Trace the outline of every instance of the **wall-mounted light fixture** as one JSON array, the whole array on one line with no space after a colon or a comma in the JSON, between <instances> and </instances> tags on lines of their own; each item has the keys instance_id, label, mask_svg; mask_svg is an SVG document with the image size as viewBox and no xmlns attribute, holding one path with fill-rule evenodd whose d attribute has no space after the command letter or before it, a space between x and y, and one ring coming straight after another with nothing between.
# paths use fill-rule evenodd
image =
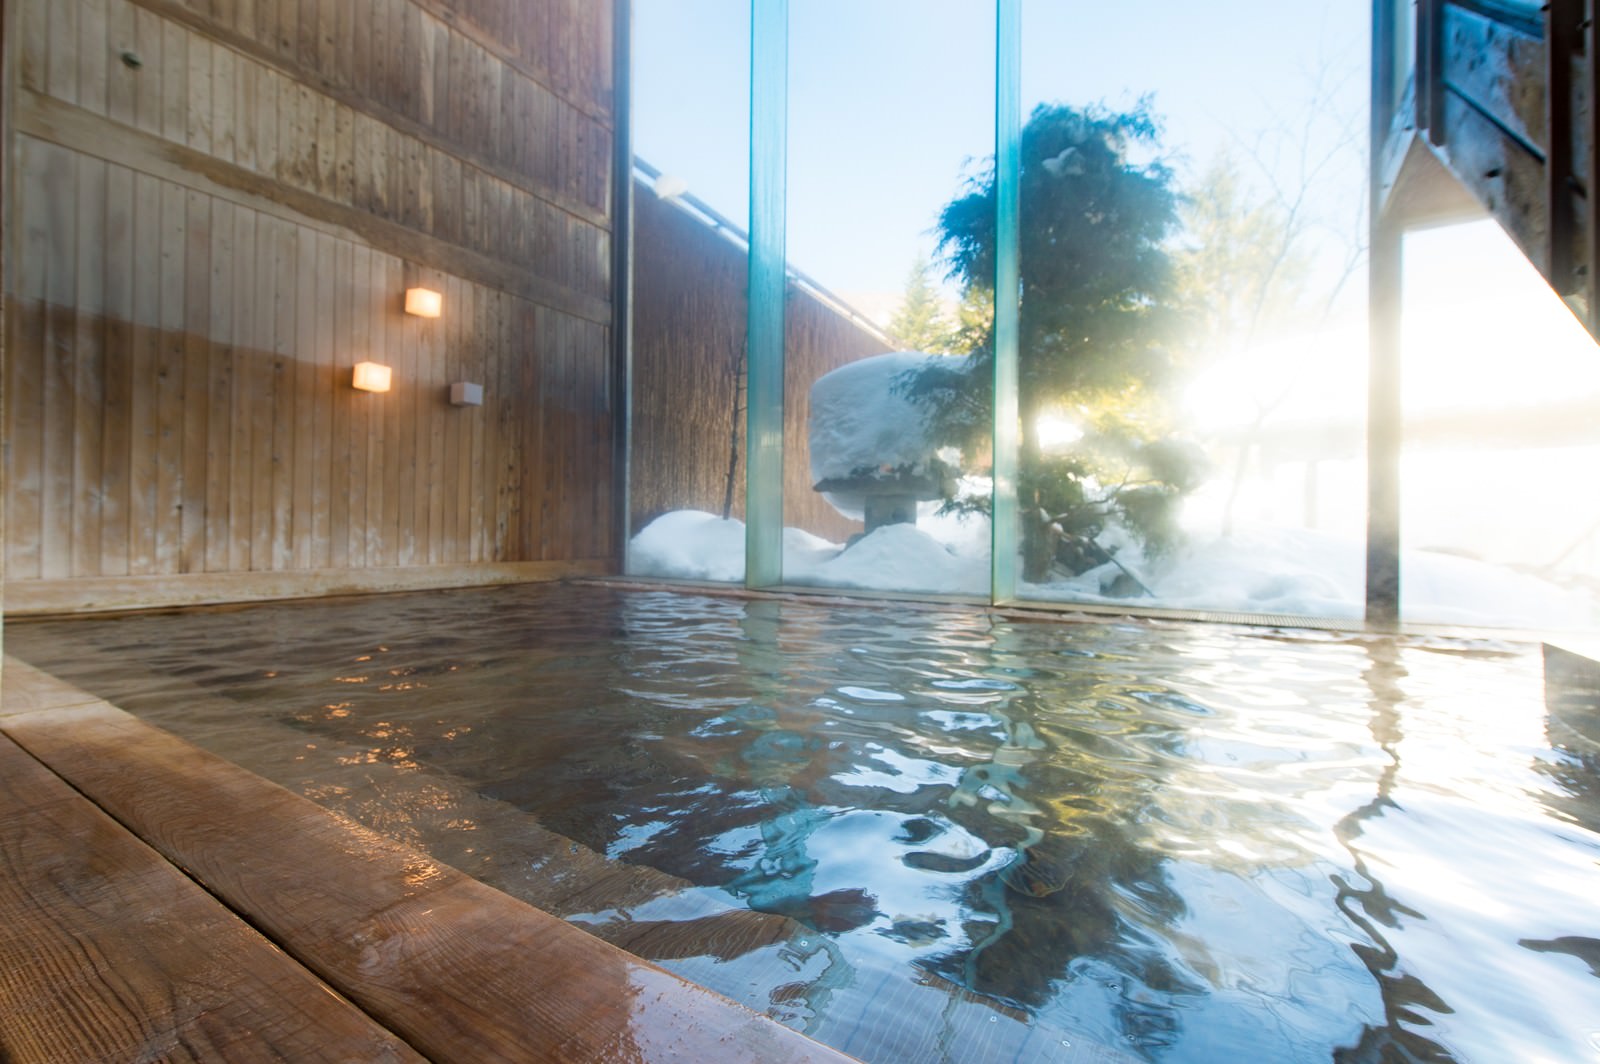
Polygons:
<instances>
[{"instance_id":1,"label":"wall-mounted light fixture","mask_svg":"<svg viewBox=\"0 0 1600 1064\"><path fill-rule=\"evenodd\" d=\"M426 288L417 287L407 289L405 295L405 313L426 318L439 318L442 313L442 294Z\"/></svg>"},{"instance_id":2,"label":"wall-mounted light fixture","mask_svg":"<svg viewBox=\"0 0 1600 1064\"><path fill-rule=\"evenodd\" d=\"M450 385L450 401L452 405L461 406L481 406L483 402L483 384L468 382L455 382Z\"/></svg>"},{"instance_id":3,"label":"wall-mounted light fixture","mask_svg":"<svg viewBox=\"0 0 1600 1064\"><path fill-rule=\"evenodd\" d=\"M354 389L372 392L386 392L390 390L392 372L391 367L368 361L355 364L352 382Z\"/></svg>"}]
</instances>

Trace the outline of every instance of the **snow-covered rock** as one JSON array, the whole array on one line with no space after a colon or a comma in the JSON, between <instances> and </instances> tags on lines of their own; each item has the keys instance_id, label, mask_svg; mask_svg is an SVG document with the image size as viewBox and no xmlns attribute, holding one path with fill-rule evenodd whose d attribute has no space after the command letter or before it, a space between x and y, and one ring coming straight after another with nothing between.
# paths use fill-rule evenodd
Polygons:
<instances>
[{"instance_id":1,"label":"snow-covered rock","mask_svg":"<svg viewBox=\"0 0 1600 1064\"><path fill-rule=\"evenodd\" d=\"M907 484L921 482L919 498L934 497L951 468L936 455L938 449L928 435L923 410L897 391L897 379L906 372L923 367L930 359L948 358L909 350L861 359L834 370L818 379L811 388L808 433L813 485L875 478ZM865 511L865 495L845 490L824 491L827 500L849 518L861 519Z\"/></svg>"}]
</instances>

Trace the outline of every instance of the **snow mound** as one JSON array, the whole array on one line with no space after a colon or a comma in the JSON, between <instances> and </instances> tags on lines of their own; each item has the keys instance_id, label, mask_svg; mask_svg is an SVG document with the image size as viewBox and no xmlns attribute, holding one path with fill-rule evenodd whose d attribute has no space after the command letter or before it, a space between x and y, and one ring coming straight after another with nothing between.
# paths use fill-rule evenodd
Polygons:
<instances>
[{"instance_id":1,"label":"snow mound","mask_svg":"<svg viewBox=\"0 0 1600 1064\"><path fill-rule=\"evenodd\" d=\"M862 359L834 370L818 379L811 388L808 430L812 482L837 481L872 473L943 476L943 467L934 463L936 446L928 437L923 410L896 391L897 378L932 361L949 357L906 350ZM826 492L829 501L849 517L861 518L861 500Z\"/></svg>"},{"instance_id":2,"label":"snow mound","mask_svg":"<svg viewBox=\"0 0 1600 1064\"><path fill-rule=\"evenodd\" d=\"M793 565L790 556L785 557L786 580L818 586L886 589L937 594L988 595L990 570L987 559L959 556L923 530L907 523L882 526L833 557L813 567Z\"/></svg>"},{"instance_id":3,"label":"snow mound","mask_svg":"<svg viewBox=\"0 0 1600 1064\"><path fill-rule=\"evenodd\" d=\"M1155 592L1155 597L1113 597L1105 592L1120 571L1110 564L1051 584L1023 584L1023 598L1358 620L1362 613L1365 552L1359 538L1312 530L1263 527L1239 530L1233 537L1197 539L1168 558L1146 560L1134 540L1107 535L1104 542L1122 547L1116 556ZM811 586L985 596L989 587L988 518L978 515L950 516L915 525L884 525L847 548L793 527L784 530L784 580ZM1405 551L1402 612L1409 621L1551 630L1594 629L1600 621L1600 609L1592 595L1498 565L1433 552ZM738 582L744 579L744 523L697 511L681 511L660 516L633 539L630 572L646 576Z\"/></svg>"},{"instance_id":4,"label":"snow mound","mask_svg":"<svg viewBox=\"0 0 1600 1064\"><path fill-rule=\"evenodd\" d=\"M722 519L703 511L685 510L670 512L658 517L635 535L631 543L629 569L634 575L742 583L745 578L745 525L736 519Z\"/></svg>"}]
</instances>

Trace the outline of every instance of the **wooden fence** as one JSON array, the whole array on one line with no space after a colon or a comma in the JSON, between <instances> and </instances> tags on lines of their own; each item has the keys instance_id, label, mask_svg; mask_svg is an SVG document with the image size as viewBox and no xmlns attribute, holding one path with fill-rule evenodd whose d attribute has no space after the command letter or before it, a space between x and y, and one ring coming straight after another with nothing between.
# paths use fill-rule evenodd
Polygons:
<instances>
[{"instance_id":1,"label":"wooden fence","mask_svg":"<svg viewBox=\"0 0 1600 1064\"><path fill-rule=\"evenodd\" d=\"M658 198L643 184L635 183L634 375L630 507L635 531L666 511L698 509L720 514L726 492L732 444L737 440L732 516L743 518L745 440L739 371L747 321L747 257L744 248L690 212ZM889 346L799 286L790 283L786 306L784 523L839 541L861 530L861 524L843 517L812 489L807 438L810 387L821 375L850 361L889 350Z\"/></svg>"}]
</instances>

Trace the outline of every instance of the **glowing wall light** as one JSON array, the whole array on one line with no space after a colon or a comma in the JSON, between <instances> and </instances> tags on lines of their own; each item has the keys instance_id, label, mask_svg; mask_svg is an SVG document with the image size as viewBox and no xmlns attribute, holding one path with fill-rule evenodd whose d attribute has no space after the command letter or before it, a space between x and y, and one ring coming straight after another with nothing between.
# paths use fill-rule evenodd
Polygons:
<instances>
[{"instance_id":1,"label":"glowing wall light","mask_svg":"<svg viewBox=\"0 0 1600 1064\"><path fill-rule=\"evenodd\" d=\"M391 367L368 361L355 364L352 383L355 389L372 392L387 392L391 386Z\"/></svg>"},{"instance_id":2,"label":"glowing wall light","mask_svg":"<svg viewBox=\"0 0 1600 1064\"><path fill-rule=\"evenodd\" d=\"M442 313L442 295L438 291L418 287L405 290L405 313L426 318L439 318Z\"/></svg>"}]
</instances>

